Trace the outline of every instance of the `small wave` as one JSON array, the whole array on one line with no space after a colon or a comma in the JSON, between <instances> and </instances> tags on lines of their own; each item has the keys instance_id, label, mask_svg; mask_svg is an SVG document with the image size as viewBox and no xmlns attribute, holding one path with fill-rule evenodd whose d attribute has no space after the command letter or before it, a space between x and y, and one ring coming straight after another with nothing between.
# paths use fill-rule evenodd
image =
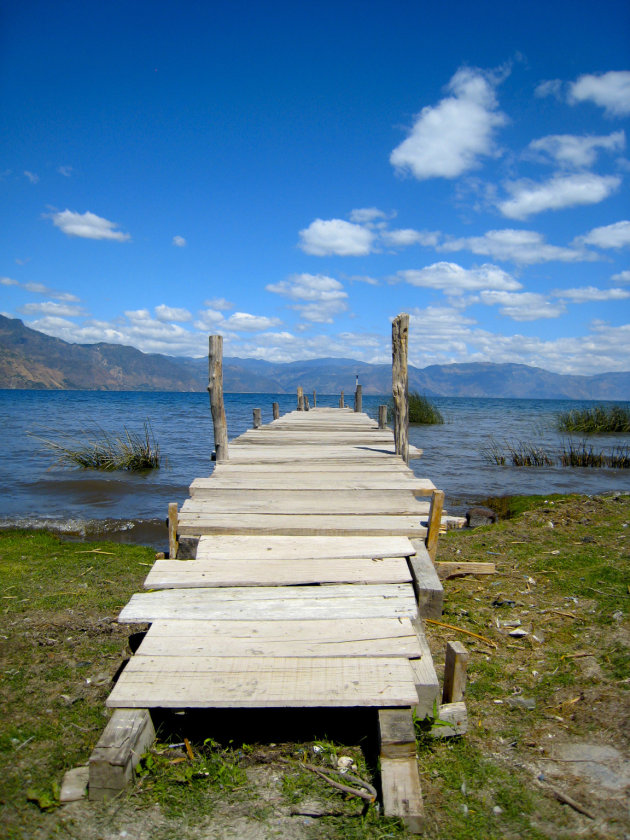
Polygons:
<instances>
[{"instance_id":1,"label":"small wave","mask_svg":"<svg viewBox=\"0 0 630 840\"><path fill-rule=\"evenodd\" d=\"M42 531L47 531L72 540L85 541L107 541L150 546L162 549L168 542L167 528L164 519L117 519L45 518L33 516L0 518L0 530L20 529Z\"/></svg>"}]
</instances>

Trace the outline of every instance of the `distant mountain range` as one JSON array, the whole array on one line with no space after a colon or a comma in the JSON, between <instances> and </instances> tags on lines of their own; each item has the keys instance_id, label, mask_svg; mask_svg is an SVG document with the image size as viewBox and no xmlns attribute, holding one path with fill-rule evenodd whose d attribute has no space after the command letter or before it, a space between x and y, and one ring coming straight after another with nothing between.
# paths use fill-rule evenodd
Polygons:
<instances>
[{"instance_id":1,"label":"distant mountain range","mask_svg":"<svg viewBox=\"0 0 630 840\"><path fill-rule=\"evenodd\" d=\"M118 390L131 391L203 391L207 384L208 363L206 358L197 359L144 353L132 347L103 343L81 345L65 342L26 327L21 320L0 316L0 389ZM612 372L589 376L563 375L519 364L465 363L446 365L432 365L422 369L409 366L409 388L430 396L445 396L630 400L630 372ZM293 393L300 384L307 393L314 389L320 394L338 393L343 389L348 396L353 393L357 373L365 394L387 394L391 389L391 366L370 364L352 359L327 358L287 363L224 357L224 392L249 393Z\"/></svg>"}]
</instances>

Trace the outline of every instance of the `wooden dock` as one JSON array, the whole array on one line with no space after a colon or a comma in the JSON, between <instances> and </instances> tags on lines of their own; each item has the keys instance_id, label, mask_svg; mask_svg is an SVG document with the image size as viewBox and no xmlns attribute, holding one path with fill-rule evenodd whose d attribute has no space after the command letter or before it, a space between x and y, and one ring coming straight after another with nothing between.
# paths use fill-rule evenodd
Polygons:
<instances>
[{"instance_id":1,"label":"wooden dock","mask_svg":"<svg viewBox=\"0 0 630 840\"><path fill-rule=\"evenodd\" d=\"M422 800L416 763L412 709L422 718L431 713L439 699L438 681L422 627L422 605L441 611L439 587L430 556L441 522L441 495L427 478L418 479L394 451L392 433L364 415L347 409L318 408L290 413L229 443L229 460L218 461L211 477L195 479L177 520L177 537L190 559L157 559L145 582L146 592L134 595L118 617L122 623L150 622L149 630L110 694L106 705L117 710L164 708L374 707L380 710L381 768L385 813L401 816L414 831L422 821Z\"/></svg>"}]
</instances>

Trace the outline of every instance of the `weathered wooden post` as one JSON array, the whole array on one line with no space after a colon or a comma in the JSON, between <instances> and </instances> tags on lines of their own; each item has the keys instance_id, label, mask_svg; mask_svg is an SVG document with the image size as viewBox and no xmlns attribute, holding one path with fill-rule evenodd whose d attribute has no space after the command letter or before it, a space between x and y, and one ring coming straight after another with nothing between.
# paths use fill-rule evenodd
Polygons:
<instances>
[{"instance_id":1,"label":"weathered wooden post","mask_svg":"<svg viewBox=\"0 0 630 840\"><path fill-rule=\"evenodd\" d=\"M344 408L344 390L341 390L341 392L339 402L339 406L340 408Z\"/></svg>"},{"instance_id":2,"label":"weathered wooden post","mask_svg":"<svg viewBox=\"0 0 630 840\"><path fill-rule=\"evenodd\" d=\"M253 428L258 429L262 426L261 417L261 409L256 407L253 411Z\"/></svg>"},{"instance_id":3,"label":"weathered wooden post","mask_svg":"<svg viewBox=\"0 0 630 840\"><path fill-rule=\"evenodd\" d=\"M387 426L387 419L388 409L387 405L379 405L379 429L385 429Z\"/></svg>"},{"instance_id":4,"label":"weathered wooden post","mask_svg":"<svg viewBox=\"0 0 630 840\"><path fill-rule=\"evenodd\" d=\"M303 390L302 386L298 386L297 391L297 411L304 411L304 397Z\"/></svg>"},{"instance_id":5,"label":"weathered wooden post","mask_svg":"<svg viewBox=\"0 0 630 840\"><path fill-rule=\"evenodd\" d=\"M316 407L317 403L316 394L315 388L313 391L313 407Z\"/></svg>"},{"instance_id":6,"label":"weathered wooden post","mask_svg":"<svg viewBox=\"0 0 630 840\"><path fill-rule=\"evenodd\" d=\"M225 461L229 459L227 425L223 397L222 357L223 353L223 337L219 335L209 336L209 379L208 390L213 421L216 461Z\"/></svg>"},{"instance_id":7,"label":"weathered wooden post","mask_svg":"<svg viewBox=\"0 0 630 840\"><path fill-rule=\"evenodd\" d=\"M168 531L169 553L169 559L176 559L177 557L178 544L177 537L178 511L178 506L176 502L168 504Z\"/></svg>"},{"instance_id":8,"label":"weathered wooden post","mask_svg":"<svg viewBox=\"0 0 630 840\"><path fill-rule=\"evenodd\" d=\"M310 405L308 395L305 394L304 397L304 407L305 411L309 411L310 409Z\"/></svg>"},{"instance_id":9,"label":"weathered wooden post","mask_svg":"<svg viewBox=\"0 0 630 840\"><path fill-rule=\"evenodd\" d=\"M394 406L394 430L395 452L408 464L409 458L408 435L408 349L409 315L403 313L393 319L392 328L392 390Z\"/></svg>"},{"instance_id":10,"label":"weathered wooden post","mask_svg":"<svg viewBox=\"0 0 630 840\"><path fill-rule=\"evenodd\" d=\"M355 393L354 410L357 414L362 412L362 386L359 384L357 384Z\"/></svg>"},{"instance_id":11,"label":"weathered wooden post","mask_svg":"<svg viewBox=\"0 0 630 840\"><path fill-rule=\"evenodd\" d=\"M273 402L272 405L273 419L275 420L279 419L280 414L279 409L279 403L277 402Z\"/></svg>"}]
</instances>

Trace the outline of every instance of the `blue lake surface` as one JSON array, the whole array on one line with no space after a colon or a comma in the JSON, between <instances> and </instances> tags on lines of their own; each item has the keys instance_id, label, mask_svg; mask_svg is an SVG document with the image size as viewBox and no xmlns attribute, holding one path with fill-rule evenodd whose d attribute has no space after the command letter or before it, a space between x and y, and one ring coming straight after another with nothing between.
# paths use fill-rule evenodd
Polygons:
<instances>
[{"instance_id":1,"label":"blue lake surface","mask_svg":"<svg viewBox=\"0 0 630 840\"><path fill-rule=\"evenodd\" d=\"M169 501L184 502L192 479L212 472L213 431L208 396L204 393L185 393L0 390L0 427L2 431L0 478L3 493L0 526L49 527L70 535L111 538L162 546L167 539L164 524ZM491 495L528 494L550 494L556 492L594 493L630 489L629 470L548 467L522 468L489 464L482 451L493 441L528 441L556 452L568 437L555 431L555 418L559 412L596 404L586 401L465 398L434 398L434 402L445 417L445 425L410 427L410 442L424 450L423 458L409 462L415 474L429 478L446 493L446 503L450 513L462 514L470 504ZM139 433L148 419L167 466L144 474L95 472L58 465L37 436L59 441L67 436L80 438L91 432L98 438L98 428L117 435L125 428ZM225 403L230 440L252 427L252 408L261 408L264 423L272 420L272 402L277 401L283 414L297 407L294 394L225 394ZM597 450L628 445L628 436L603 435L586 439ZM379 407L388 397L363 395L363 410L376 419ZM317 395L318 405L338 406L338 395ZM580 442L583 436L573 436L573 442Z\"/></svg>"}]
</instances>

